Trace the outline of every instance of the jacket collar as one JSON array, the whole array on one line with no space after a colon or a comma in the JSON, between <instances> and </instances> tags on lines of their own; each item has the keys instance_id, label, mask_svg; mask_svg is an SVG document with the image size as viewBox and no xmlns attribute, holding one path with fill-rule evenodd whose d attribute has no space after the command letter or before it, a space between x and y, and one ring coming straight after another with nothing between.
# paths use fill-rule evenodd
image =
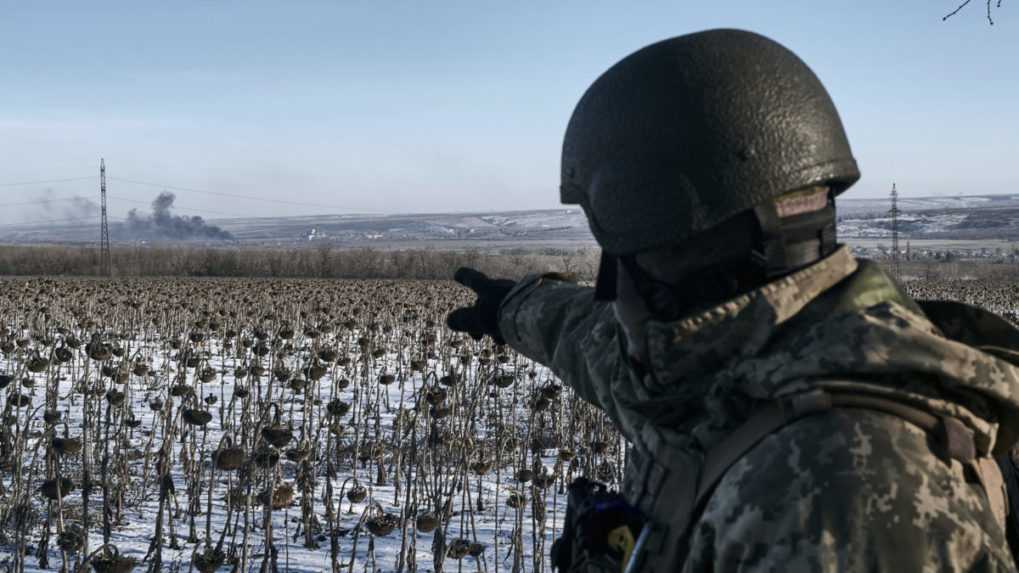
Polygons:
<instances>
[{"instance_id":1,"label":"jacket collar","mask_svg":"<svg viewBox=\"0 0 1019 573\"><path fill-rule=\"evenodd\" d=\"M858 263L846 246L842 246L831 255L811 266L781 278L715 307L676 321L668 322L649 321L647 329L649 385L664 390L680 377L684 380L709 377L725 364L742 357L755 355L769 342L776 330L799 313L807 305L857 270Z\"/></svg>"}]
</instances>

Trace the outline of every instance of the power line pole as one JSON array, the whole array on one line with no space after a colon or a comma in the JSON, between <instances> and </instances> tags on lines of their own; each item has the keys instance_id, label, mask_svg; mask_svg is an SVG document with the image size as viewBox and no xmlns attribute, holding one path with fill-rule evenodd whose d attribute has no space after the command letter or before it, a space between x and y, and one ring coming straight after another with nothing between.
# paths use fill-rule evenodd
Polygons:
<instances>
[{"instance_id":1,"label":"power line pole","mask_svg":"<svg viewBox=\"0 0 1019 573\"><path fill-rule=\"evenodd\" d=\"M898 194L894 181L891 192L891 208L889 212L891 216L892 234L892 253L891 268L893 276L898 278L900 273L900 267L898 227L898 216L900 212L897 202Z\"/></svg>"},{"instance_id":2,"label":"power line pole","mask_svg":"<svg viewBox=\"0 0 1019 573\"><path fill-rule=\"evenodd\" d=\"M112 276L112 264L107 213L106 171L104 159L101 158L100 171L101 213L100 250L100 275L108 277Z\"/></svg>"}]
</instances>

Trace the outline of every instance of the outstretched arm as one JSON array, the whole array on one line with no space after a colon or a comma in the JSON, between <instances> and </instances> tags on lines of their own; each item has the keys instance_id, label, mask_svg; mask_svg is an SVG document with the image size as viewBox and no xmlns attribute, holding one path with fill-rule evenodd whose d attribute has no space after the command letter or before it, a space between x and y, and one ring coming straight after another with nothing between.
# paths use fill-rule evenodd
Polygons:
<instances>
[{"instance_id":1,"label":"outstretched arm","mask_svg":"<svg viewBox=\"0 0 1019 573\"><path fill-rule=\"evenodd\" d=\"M514 285L509 281L493 280L473 269L460 269L456 274L456 280L475 291L479 296L474 306L458 309L449 315L447 322L452 329L471 334L475 339L488 334L499 342L505 342L522 354L550 368L555 375L587 401L606 410L612 417L614 413L609 387L620 374L620 350L615 320L609 304L595 301L593 288L579 286L558 273L529 276Z\"/></svg>"},{"instance_id":2,"label":"outstretched arm","mask_svg":"<svg viewBox=\"0 0 1019 573\"><path fill-rule=\"evenodd\" d=\"M550 368L555 375L574 388L583 399L613 414L608 385L620 374L620 345L611 308L608 304L594 301L594 290L577 284L564 275L553 273L531 275L518 282L492 279L473 269L461 268L454 278L478 294L478 299L474 306L454 310L447 319L450 328L469 333L476 339L487 333L497 342L504 342L525 356Z\"/></svg>"},{"instance_id":3,"label":"outstretched arm","mask_svg":"<svg viewBox=\"0 0 1019 573\"><path fill-rule=\"evenodd\" d=\"M609 304L595 301L593 288L579 286L557 274L531 275L519 283L506 297L499 309L499 328L506 342L520 353L548 367L562 380L587 401L607 410L611 409L607 387L618 374L619 362L619 346L615 331L615 320Z\"/></svg>"}]
</instances>

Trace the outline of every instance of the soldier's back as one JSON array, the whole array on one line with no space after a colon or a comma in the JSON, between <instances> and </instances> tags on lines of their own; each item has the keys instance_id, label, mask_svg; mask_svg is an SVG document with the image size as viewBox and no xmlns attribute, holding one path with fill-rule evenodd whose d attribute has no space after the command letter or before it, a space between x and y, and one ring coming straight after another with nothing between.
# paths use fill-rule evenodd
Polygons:
<instances>
[{"instance_id":1,"label":"soldier's back","mask_svg":"<svg viewBox=\"0 0 1019 573\"><path fill-rule=\"evenodd\" d=\"M690 537L686 571L1014 571L1014 565L1003 530L990 507L980 484L961 462L942 456L930 433L897 416L876 411L835 409L823 415L806 417L769 436L730 468L709 500Z\"/></svg>"}]
</instances>

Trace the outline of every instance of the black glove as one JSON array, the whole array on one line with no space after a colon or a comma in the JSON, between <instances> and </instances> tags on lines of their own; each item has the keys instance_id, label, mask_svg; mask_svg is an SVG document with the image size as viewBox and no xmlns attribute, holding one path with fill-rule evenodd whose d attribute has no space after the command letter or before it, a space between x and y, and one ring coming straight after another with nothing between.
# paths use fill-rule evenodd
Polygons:
<instances>
[{"instance_id":1,"label":"black glove","mask_svg":"<svg viewBox=\"0 0 1019 573\"><path fill-rule=\"evenodd\" d=\"M474 306L458 308L447 315L447 325L452 330L469 334L474 340L479 340L486 334L491 336L498 345L505 343L498 326L499 319L498 312L502 301L517 282L506 279L491 279L479 271L466 267L461 267L455 273L454 280L471 289L478 295Z\"/></svg>"}]
</instances>

